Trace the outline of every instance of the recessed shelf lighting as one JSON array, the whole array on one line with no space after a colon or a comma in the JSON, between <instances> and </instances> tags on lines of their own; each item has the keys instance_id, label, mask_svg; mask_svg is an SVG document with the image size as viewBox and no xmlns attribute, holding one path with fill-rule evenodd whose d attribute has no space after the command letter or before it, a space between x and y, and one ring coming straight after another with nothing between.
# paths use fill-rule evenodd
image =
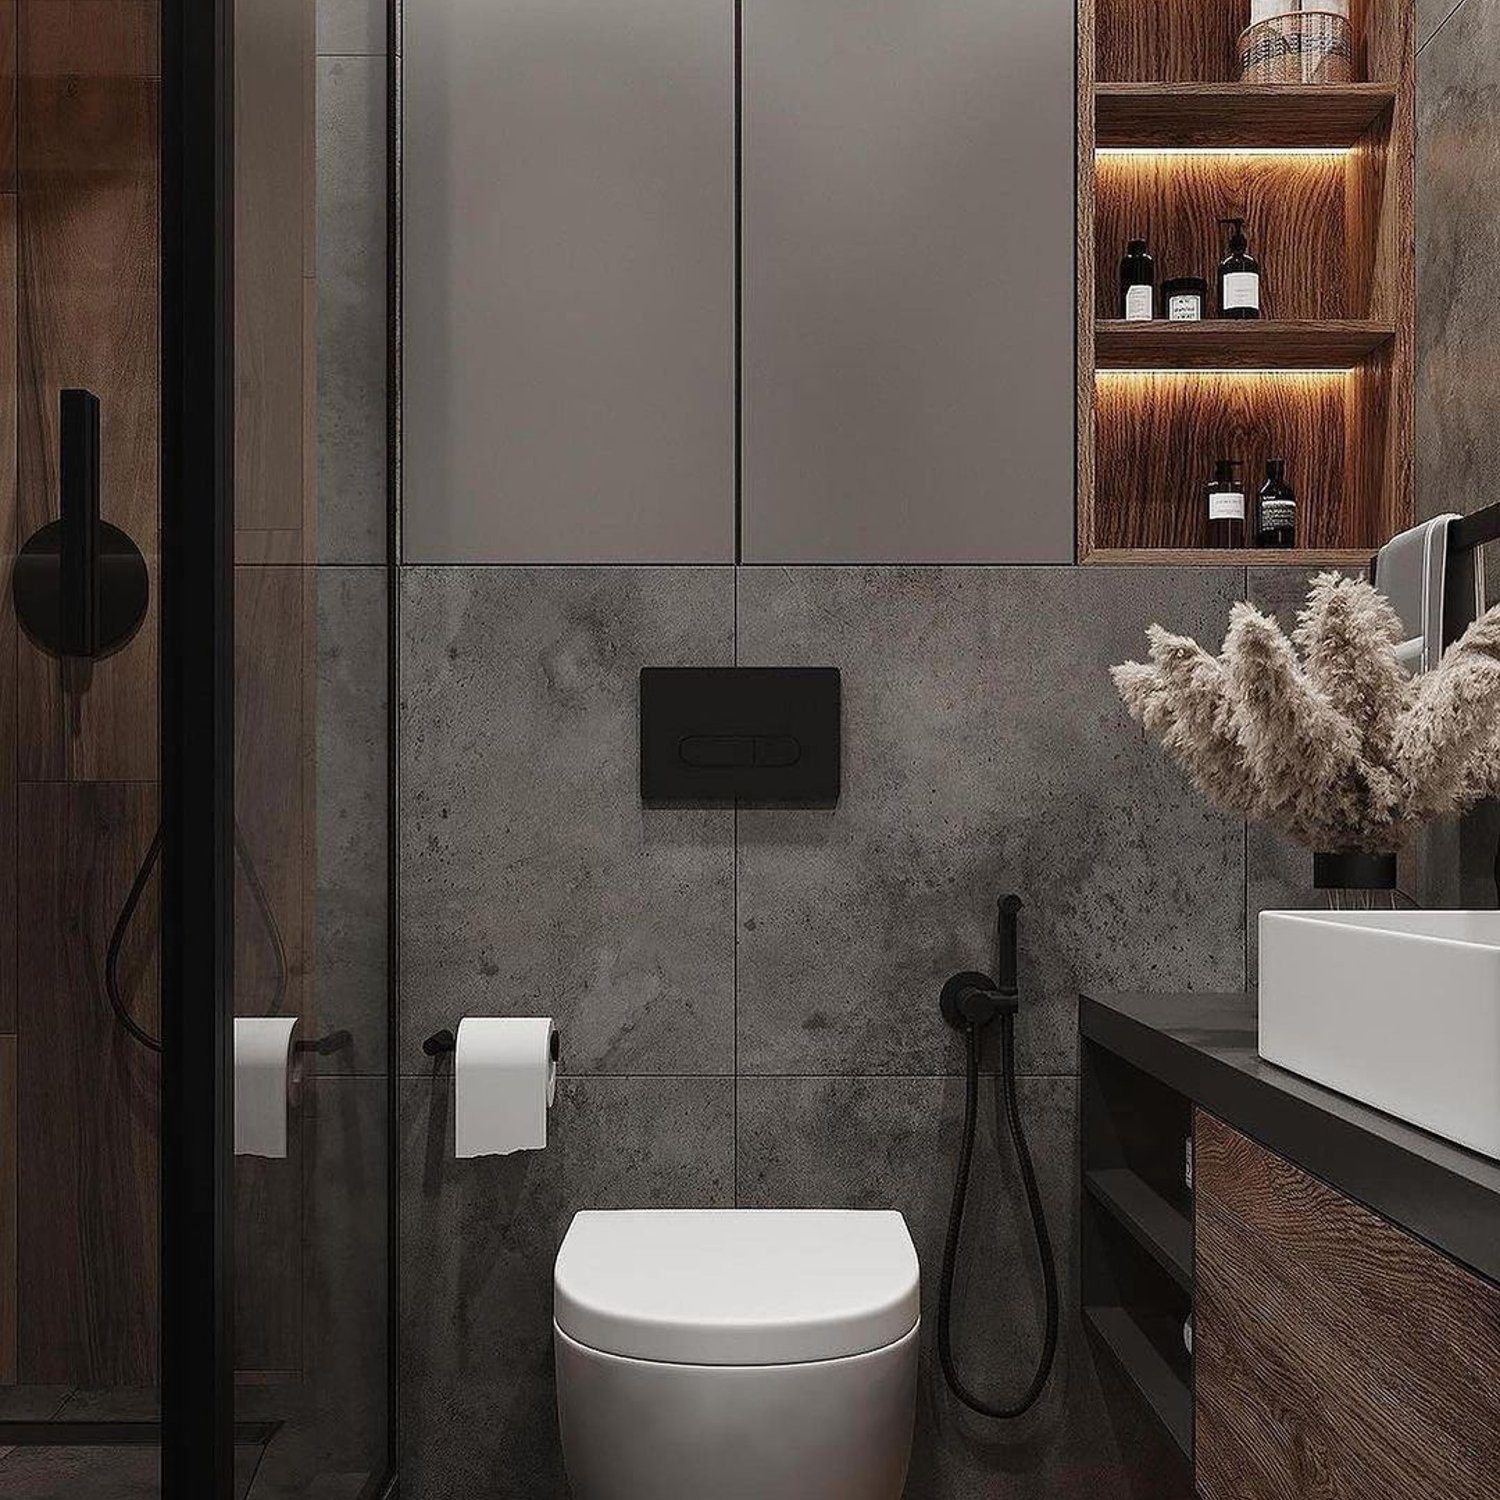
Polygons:
<instances>
[{"instance_id":1,"label":"recessed shelf lighting","mask_svg":"<svg viewBox=\"0 0 1500 1500\"><path fill-rule=\"evenodd\" d=\"M1174 156L1275 156L1312 157L1347 156L1353 148L1345 146L1231 146L1100 146L1095 149L1098 156L1142 156L1151 157Z\"/></svg>"},{"instance_id":2,"label":"recessed shelf lighting","mask_svg":"<svg viewBox=\"0 0 1500 1500\"><path fill-rule=\"evenodd\" d=\"M1138 367L1133 366L1126 368L1102 367L1095 371L1098 377L1138 376L1145 377L1165 375L1190 377L1229 376L1315 377L1344 376L1356 372L1357 367L1307 367L1287 368L1274 366L1256 367L1188 367L1184 366Z\"/></svg>"}]
</instances>

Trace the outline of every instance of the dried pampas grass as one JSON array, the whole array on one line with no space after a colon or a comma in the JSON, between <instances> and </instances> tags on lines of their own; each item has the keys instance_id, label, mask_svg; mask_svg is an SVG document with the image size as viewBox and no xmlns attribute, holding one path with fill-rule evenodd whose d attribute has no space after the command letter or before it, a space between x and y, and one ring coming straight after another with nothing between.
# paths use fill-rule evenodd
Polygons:
<instances>
[{"instance_id":1,"label":"dried pampas grass","mask_svg":"<svg viewBox=\"0 0 1500 1500\"><path fill-rule=\"evenodd\" d=\"M1154 625L1147 632L1151 660L1114 667L1113 679L1128 709L1186 770L1194 783L1214 804L1281 830L1316 851L1394 852L1421 823L1460 814L1481 798L1500 793L1500 605L1485 614L1447 651L1437 669L1414 679L1395 655L1401 624L1387 600L1365 581L1327 573L1317 576L1290 640L1276 621L1245 602L1234 606L1222 652L1214 657L1195 642Z\"/></svg>"}]
</instances>

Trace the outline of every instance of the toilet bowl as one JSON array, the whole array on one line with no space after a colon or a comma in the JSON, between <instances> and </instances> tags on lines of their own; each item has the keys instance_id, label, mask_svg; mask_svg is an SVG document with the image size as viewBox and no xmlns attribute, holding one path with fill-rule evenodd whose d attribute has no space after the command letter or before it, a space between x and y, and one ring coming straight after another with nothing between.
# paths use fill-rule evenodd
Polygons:
<instances>
[{"instance_id":1,"label":"toilet bowl","mask_svg":"<svg viewBox=\"0 0 1500 1500\"><path fill-rule=\"evenodd\" d=\"M919 1312L919 1262L899 1213L828 1210L667 1210L578 1213L557 1256L554 1283L554 1336L559 1417L565 1466L574 1500L900 1500L907 1472L915 1403Z\"/></svg>"}]
</instances>

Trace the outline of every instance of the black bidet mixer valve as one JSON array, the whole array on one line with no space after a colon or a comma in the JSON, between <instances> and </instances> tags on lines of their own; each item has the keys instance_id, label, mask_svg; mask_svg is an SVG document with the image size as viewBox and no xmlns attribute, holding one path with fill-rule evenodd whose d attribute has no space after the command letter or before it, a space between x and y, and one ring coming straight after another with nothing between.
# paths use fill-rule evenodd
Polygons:
<instances>
[{"instance_id":1,"label":"black bidet mixer valve","mask_svg":"<svg viewBox=\"0 0 1500 1500\"><path fill-rule=\"evenodd\" d=\"M1014 1016L1018 1010L1019 992L1017 973L1017 917L1022 905L1020 898L1012 893L998 902L997 929L999 972L997 980L977 971L962 971L952 976L944 985L940 997L940 1007L944 1020L956 1029L983 1028L999 1016Z\"/></svg>"}]
</instances>

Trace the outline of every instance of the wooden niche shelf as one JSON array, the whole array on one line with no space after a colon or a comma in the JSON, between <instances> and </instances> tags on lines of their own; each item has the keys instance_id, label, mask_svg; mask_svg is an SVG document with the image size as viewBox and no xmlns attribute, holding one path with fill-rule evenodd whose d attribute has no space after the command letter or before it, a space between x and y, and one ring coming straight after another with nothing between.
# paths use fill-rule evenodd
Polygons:
<instances>
[{"instance_id":1,"label":"wooden niche shelf","mask_svg":"<svg viewBox=\"0 0 1500 1500\"><path fill-rule=\"evenodd\" d=\"M1413 285L1413 0L1367 0L1354 6L1356 82L1338 85L1241 85L1235 81L1235 41L1248 20L1249 0L1082 0L1079 37L1079 557L1088 562L1356 563L1412 521ZM1220 219L1244 217L1263 278L1261 320L1130 324L1118 321L1118 264L1128 239L1146 238L1160 279L1197 274L1213 285L1226 240ZM1267 459L1282 458L1300 503L1297 550L1207 550L1204 490L1219 457L1241 459L1248 490L1258 488Z\"/></svg>"}]
</instances>

